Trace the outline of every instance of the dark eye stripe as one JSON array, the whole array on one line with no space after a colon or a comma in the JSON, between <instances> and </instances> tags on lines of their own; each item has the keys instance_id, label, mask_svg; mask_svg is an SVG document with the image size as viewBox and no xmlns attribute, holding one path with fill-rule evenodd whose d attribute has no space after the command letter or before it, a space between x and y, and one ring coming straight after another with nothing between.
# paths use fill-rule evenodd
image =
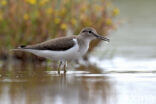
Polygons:
<instances>
[{"instance_id":1,"label":"dark eye stripe","mask_svg":"<svg viewBox=\"0 0 156 104\"><path fill-rule=\"evenodd\" d=\"M81 32L89 32L85 30L83 31Z\"/></svg>"},{"instance_id":2,"label":"dark eye stripe","mask_svg":"<svg viewBox=\"0 0 156 104\"><path fill-rule=\"evenodd\" d=\"M81 32L85 32L92 33L92 31L89 31L85 30Z\"/></svg>"}]
</instances>

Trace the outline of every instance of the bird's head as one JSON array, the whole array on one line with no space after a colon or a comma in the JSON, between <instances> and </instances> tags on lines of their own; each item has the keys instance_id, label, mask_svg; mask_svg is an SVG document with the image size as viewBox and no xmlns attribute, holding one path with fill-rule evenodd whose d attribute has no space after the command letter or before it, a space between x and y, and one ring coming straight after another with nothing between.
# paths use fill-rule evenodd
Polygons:
<instances>
[{"instance_id":1,"label":"bird's head","mask_svg":"<svg viewBox=\"0 0 156 104\"><path fill-rule=\"evenodd\" d=\"M94 28L90 27L85 27L87 28L83 28L80 33L79 35L83 36L84 38L92 40L96 39L105 40L103 41L108 41L109 43L109 39L105 37L98 34Z\"/></svg>"}]
</instances>

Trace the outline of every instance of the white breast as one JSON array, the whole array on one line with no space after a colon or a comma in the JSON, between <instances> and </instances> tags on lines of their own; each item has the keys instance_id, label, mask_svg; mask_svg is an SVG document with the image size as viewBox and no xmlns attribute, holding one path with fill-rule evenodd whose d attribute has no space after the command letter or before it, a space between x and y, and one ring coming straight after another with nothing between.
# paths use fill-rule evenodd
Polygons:
<instances>
[{"instance_id":1,"label":"white breast","mask_svg":"<svg viewBox=\"0 0 156 104\"><path fill-rule=\"evenodd\" d=\"M77 40L78 39L73 39L73 40L75 43L74 47L71 48L65 51L58 51L44 50L39 50L27 49L24 51L30 52L36 55L47 58L53 60L73 60L77 59L81 57L81 53L79 51L79 46Z\"/></svg>"},{"instance_id":2,"label":"white breast","mask_svg":"<svg viewBox=\"0 0 156 104\"><path fill-rule=\"evenodd\" d=\"M82 45L79 49L81 50L79 50L81 54L81 56L85 55L89 48L89 46L90 40L86 40L84 44L85 45Z\"/></svg>"}]
</instances>

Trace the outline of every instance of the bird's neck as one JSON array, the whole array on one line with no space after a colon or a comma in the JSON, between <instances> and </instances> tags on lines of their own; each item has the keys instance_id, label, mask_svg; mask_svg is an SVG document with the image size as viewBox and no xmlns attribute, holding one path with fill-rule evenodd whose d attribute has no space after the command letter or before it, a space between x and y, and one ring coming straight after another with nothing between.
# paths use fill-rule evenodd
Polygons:
<instances>
[{"instance_id":1,"label":"bird's neck","mask_svg":"<svg viewBox=\"0 0 156 104\"><path fill-rule=\"evenodd\" d=\"M84 55L88 50L90 41L92 40L88 39L87 39L81 36L78 36L77 38L79 46L80 51L79 49L80 53L82 53Z\"/></svg>"}]
</instances>

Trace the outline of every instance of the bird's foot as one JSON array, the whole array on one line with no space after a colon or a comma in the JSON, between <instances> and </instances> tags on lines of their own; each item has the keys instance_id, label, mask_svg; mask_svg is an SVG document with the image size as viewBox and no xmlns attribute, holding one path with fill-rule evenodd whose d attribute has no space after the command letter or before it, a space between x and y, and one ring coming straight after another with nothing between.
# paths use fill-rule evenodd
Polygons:
<instances>
[{"instance_id":1,"label":"bird's foot","mask_svg":"<svg viewBox=\"0 0 156 104\"><path fill-rule=\"evenodd\" d=\"M67 71L65 70L67 69L64 69L64 73L65 75Z\"/></svg>"},{"instance_id":2,"label":"bird's foot","mask_svg":"<svg viewBox=\"0 0 156 104\"><path fill-rule=\"evenodd\" d=\"M58 74L60 75L60 70L58 70Z\"/></svg>"},{"instance_id":3,"label":"bird's foot","mask_svg":"<svg viewBox=\"0 0 156 104\"><path fill-rule=\"evenodd\" d=\"M64 69L63 67L64 71L64 73L65 75L67 71L66 70L67 62L64 62Z\"/></svg>"}]
</instances>

